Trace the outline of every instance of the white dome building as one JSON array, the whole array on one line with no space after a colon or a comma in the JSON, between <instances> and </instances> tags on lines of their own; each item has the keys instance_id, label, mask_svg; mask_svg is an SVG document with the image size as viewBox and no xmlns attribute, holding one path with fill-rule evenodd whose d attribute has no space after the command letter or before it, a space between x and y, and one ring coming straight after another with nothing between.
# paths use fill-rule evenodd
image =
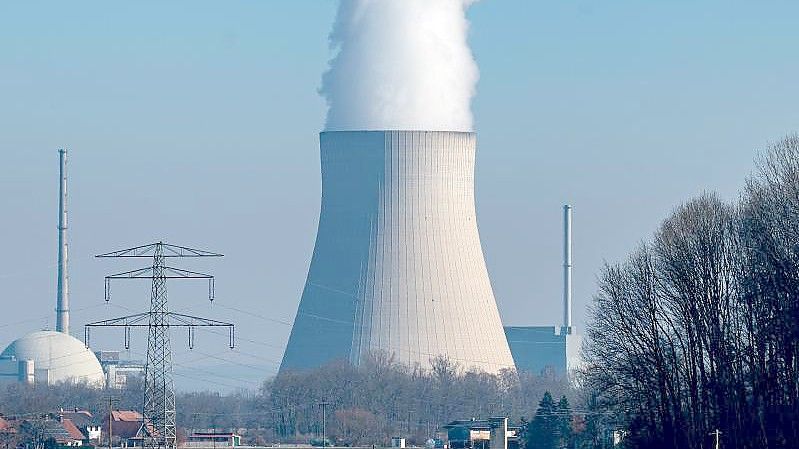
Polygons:
<instances>
[{"instance_id":1,"label":"white dome building","mask_svg":"<svg viewBox=\"0 0 799 449\"><path fill-rule=\"evenodd\" d=\"M15 360L21 362L32 361L32 368L36 384L52 384L64 382L79 383L100 387L104 386L105 378L102 368L95 355L79 340L65 333L53 331L39 331L27 335L12 342L0 355L0 359Z\"/></svg>"},{"instance_id":2,"label":"white dome building","mask_svg":"<svg viewBox=\"0 0 799 449\"><path fill-rule=\"evenodd\" d=\"M106 384L104 372L96 356L79 340L69 335L69 305L67 263L67 246L66 233L67 227L66 150L59 150L60 172L58 237L58 270L56 312L56 331L44 331L34 332L12 342L0 355L0 380L15 380L27 383L52 384L65 382L86 384L100 388Z\"/></svg>"}]
</instances>

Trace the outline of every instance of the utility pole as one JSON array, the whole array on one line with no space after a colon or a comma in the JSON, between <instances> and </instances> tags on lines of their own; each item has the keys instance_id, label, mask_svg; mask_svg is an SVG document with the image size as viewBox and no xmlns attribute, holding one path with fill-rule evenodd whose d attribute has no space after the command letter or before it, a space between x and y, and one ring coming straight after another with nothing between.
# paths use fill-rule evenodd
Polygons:
<instances>
[{"instance_id":1,"label":"utility pole","mask_svg":"<svg viewBox=\"0 0 799 449\"><path fill-rule=\"evenodd\" d=\"M194 347L194 332L196 327L227 327L229 332L229 348L235 347L233 324L168 311L166 279L203 279L208 281L208 293L210 302L214 300L214 276L206 274L166 266L166 258L201 257L221 257L221 254L158 242L95 256L101 258L151 258L152 266L105 276L105 300L110 301L110 284L112 279L145 279L151 281L150 311L92 323L85 325L85 344L89 348L89 330L93 327L124 327L125 348L130 349L130 327L146 327L148 331L148 343L145 376L143 419L139 434L144 440L144 446L149 449L176 449L176 411L170 336L170 327L187 327L189 348Z\"/></svg>"},{"instance_id":2,"label":"utility pole","mask_svg":"<svg viewBox=\"0 0 799 449\"><path fill-rule=\"evenodd\" d=\"M715 440L715 446L714 444L715 449L720 449L720 435L723 433L718 429L716 429L712 432L708 434L714 436Z\"/></svg>"},{"instance_id":3,"label":"utility pole","mask_svg":"<svg viewBox=\"0 0 799 449\"><path fill-rule=\"evenodd\" d=\"M217 414L212 415L212 429L213 439L212 437L213 443L213 449L216 449L216 437L217 439L216 430L216 418Z\"/></svg>"},{"instance_id":4,"label":"utility pole","mask_svg":"<svg viewBox=\"0 0 799 449\"><path fill-rule=\"evenodd\" d=\"M112 433L113 411L113 402L119 402L119 399L114 398L111 396L109 396L108 401L109 414L108 431L108 449L112 449Z\"/></svg>"},{"instance_id":5,"label":"utility pole","mask_svg":"<svg viewBox=\"0 0 799 449\"><path fill-rule=\"evenodd\" d=\"M326 447L326 409L327 407L330 403L326 401L323 401L318 404L321 406L322 410L322 434L323 438L322 439L323 447Z\"/></svg>"}]
</instances>

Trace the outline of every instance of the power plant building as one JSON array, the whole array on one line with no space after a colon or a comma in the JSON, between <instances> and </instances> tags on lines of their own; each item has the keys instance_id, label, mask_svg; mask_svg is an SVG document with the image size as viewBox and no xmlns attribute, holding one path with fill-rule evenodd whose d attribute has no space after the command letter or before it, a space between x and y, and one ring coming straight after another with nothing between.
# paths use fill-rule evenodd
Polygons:
<instances>
[{"instance_id":1,"label":"power plant building","mask_svg":"<svg viewBox=\"0 0 799 449\"><path fill-rule=\"evenodd\" d=\"M27 335L11 343L0 355L0 379L13 380L31 383L48 385L63 382L83 383L100 386L105 384L105 376L101 366L94 354L79 340L62 332L54 331L39 331Z\"/></svg>"},{"instance_id":2,"label":"power plant building","mask_svg":"<svg viewBox=\"0 0 799 449\"><path fill-rule=\"evenodd\" d=\"M103 351L97 351L94 353L102 368L105 374L105 382L108 389L121 389L126 387L131 378L138 378L143 379L145 372L145 366L143 362L138 361L124 360L120 358L120 351L114 351L105 350Z\"/></svg>"},{"instance_id":3,"label":"power plant building","mask_svg":"<svg viewBox=\"0 0 799 449\"><path fill-rule=\"evenodd\" d=\"M568 375L580 367L581 361L580 354L581 336L574 332L574 328L569 328L558 326L505 326L504 331L517 369L537 375L550 371L558 375Z\"/></svg>"},{"instance_id":4,"label":"power plant building","mask_svg":"<svg viewBox=\"0 0 799 449\"><path fill-rule=\"evenodd\" d=\"M6 347L0 355L0 381L7 380L34 383L51 384L65 382L84 383L101 388L105 383L105 375L100 364L94 354L81 341L69 335L69 306L66 233L67 227L67 195L66 150L59 150L60 160L60 175L58 233L58 257L56 315L56 330L34 332L16 340Z\"/></svg>"},{"instance_id":5,"label":"power plant building","mask_svg":"<svg viewBox=\"0 0 799 449\"><path fill-rule=\"evenodd\" d=\"M358 365L373 353L384 353L405 364L427 368L436 357L445 357L465 368L494 373L515 367L503 330L481 248L475 212L474 193L475 133L465 132L421 131L337 131L321 133L322 200L317 239L305 286L280 371L314 368L340 358Z\"/></svg>"},{"instance_id":6,"label":"power plant building","mask_svg":"<svg viewBox=\"0 0 799 449\"><path fill-rule=\"evenodd\" d=\"M550 370L559 375L571 375L581 367L581 337L572 325L572 209L571 205L564 205L563 213L563 321L561 326L508 326L504 328L506 337L517 368L520 372L527 372L538 375Z\"/></svg>"}]
</instances>

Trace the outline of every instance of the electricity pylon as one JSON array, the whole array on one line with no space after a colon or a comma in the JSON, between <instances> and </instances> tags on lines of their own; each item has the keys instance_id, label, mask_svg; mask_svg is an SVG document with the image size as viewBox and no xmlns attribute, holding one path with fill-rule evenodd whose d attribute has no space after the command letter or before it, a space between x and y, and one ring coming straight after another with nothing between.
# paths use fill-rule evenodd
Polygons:
<instances>
[{"instance_id":1,"label":"electricity pylon","mask_svg":"<svg viewBox=\"0 0 799 449\"><path fill-rule=\"evenodd\" d=\"M166 258L179 257L222 257L220 254L159 242L95 256L102 258L152 258L153 266L105 276L105 300L110 301L110 284L112 279L148 279L152 280L150 310L146 312L87 324L85 328L85 344L89 347L89 332L91 327L124 327L125 349L130 347L130 327L148 327L148 345L145 369L145 386L142 425L139 432L146 448L159 448L174 449L176 445L176 431L175 427L176 411L170 336L170 327L184 327L188 329L189 348L194 348L194 327L228 327L230 348L235 347L235 336L233 324L168 311L166 279L208 279L209 300L214 301L214 276L171 267L165 265Z\"/></svg>"}]
</instances>

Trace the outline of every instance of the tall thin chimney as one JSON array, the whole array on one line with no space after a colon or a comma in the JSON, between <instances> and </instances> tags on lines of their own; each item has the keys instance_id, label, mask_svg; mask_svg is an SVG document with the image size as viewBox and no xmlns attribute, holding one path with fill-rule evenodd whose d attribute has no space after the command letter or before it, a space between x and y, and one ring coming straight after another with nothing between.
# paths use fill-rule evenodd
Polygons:
<instances>
[{"instance_id":1,"label":"tall thin chimney","mask_svg":"<svg viewBox=\"0 0 799 449\"><path fill-rule=\"evenodd\" d=\"M67 225L67 175L66 171L67 153L66 149L59 149L60 163L59 215L58 222L58 277L57 284L56 331L69 334L69 308L68 275L67 266L68 260L66 235Z\"/></svg>"},{"instance_id":2,"label":"tall thin chimney","mask_svg":"<svg viewBox=\"0 0 799 449\"><path fill-rule=\"evenodd\" d=\"M569 204L563 206L564 239L563 254L564 269L563 314L563 326L570 329L572 325L572 243L572 208Z\"/></svg>"}]
</instances>

